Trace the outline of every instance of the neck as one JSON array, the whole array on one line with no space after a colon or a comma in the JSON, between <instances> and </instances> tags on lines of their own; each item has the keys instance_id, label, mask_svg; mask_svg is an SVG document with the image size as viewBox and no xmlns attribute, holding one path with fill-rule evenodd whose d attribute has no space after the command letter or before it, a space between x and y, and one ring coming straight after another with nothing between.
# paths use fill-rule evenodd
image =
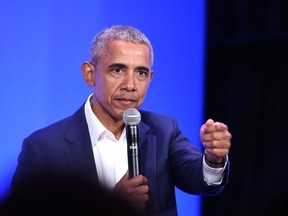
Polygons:
<instances>
[{"instance_id":1,"label":"neck","mask_svg":"<svg viewBox=\"0 0 288 216\"><path fill-rule=\"evenodd\" d=\"M102 108L97 106L97 101L96 103L92 103L91 106L93 112L104 126L104 127L112 133L114 134L115 138L115 139L119 140L121 136L123 130L125 126L125 125L122 119L118 120L116 120L109 115L101 109Z\"/></svg>"}]
</instances>

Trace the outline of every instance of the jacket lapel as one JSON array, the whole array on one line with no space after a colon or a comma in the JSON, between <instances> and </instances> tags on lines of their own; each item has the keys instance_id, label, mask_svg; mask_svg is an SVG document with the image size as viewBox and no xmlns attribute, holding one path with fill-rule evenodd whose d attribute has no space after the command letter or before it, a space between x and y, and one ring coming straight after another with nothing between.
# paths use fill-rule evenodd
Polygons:
<instances>
[{"instance_id":1,"label":"jacket lapel","mask_svg":"<svg viewBox=\"0 0 288 216\"><path fill-rule=\"evenodd\" d=\"M147 125L142 122L139 125L139 133L140 153L140 159L141 173L148 179L148 183L151 179L151 182L156 182L156 139L155 135L150 135L148 134L149 128Z\"/></svg>"},{"instance_id":2,"label":"jacket lapel","mask_svg":"<svg viewBox=\"0 0 288 216\"><path fill-rule=\"evenodd\" d=\"M91 140L89 135L88 126L85 118L84 109L84 105L82 105L73 115L65 137L70 143L64 151L66 157L70 168L73 174L82 179L83 178L94 181L95 182L99 182L97 175L96 167L92 149Z\"/></svg>"},{"instance_id":3,"label":"jacket lapel","mask_svg":"<svg viewBox=\"0 0 288 216\"><path fill-rule=\"evenodd\" d=\"M148 134L150 127L145 124L142 122L140 122L139 127L139 132L140 154L140 158L141 174L145 176L148 180L149 192L149 196L154 197L156 198L153 201L149 198L147 205L147 209L156 209L160 206L159 199L159 191L157 183L157 166L156 155L157 151L156 140L156 136L154 135Z\"/></svg>"}]
</instances>

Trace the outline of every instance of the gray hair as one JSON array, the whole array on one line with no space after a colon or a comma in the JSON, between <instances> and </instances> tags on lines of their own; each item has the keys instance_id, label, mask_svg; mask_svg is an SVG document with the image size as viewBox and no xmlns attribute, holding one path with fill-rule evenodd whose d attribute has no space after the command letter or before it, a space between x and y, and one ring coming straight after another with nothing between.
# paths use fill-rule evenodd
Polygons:
<instances>
[{"instance_id":1,"label":"gray hair","mask_svg":"<svg viewBox=\"0 0 288 216\"><path fill-rule=\"evenodd\" d=\"M94 38L91 45L90 52L90 59L91 63L97 65L97 62L100 56L106 51L106 47L109 41L114 40L120 40L137 44L141 44L146 45L148 46L150 50L151 66L153 65L154 55L152 46L149 40L148 39L142 32L135 28L127 25L114 25L112 26L107 28L99 32Z\"/></svg>"}]
</instances>

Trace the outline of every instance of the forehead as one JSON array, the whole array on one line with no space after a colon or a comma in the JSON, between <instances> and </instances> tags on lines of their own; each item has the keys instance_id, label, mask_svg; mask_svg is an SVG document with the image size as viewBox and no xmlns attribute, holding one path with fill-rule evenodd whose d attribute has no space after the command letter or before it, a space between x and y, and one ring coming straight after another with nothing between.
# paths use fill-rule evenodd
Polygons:
<instances>
[{"instance_id":1,"label":"forehead","mask_svg":"<svg viewBox=\"0 0 288 216\"><path fill-rule=\"evenodd\" d=\"M141 50L149 53L149 46L144 44L136 43L129 42L121 40L112 40L108 42L106 47L106 51L112 51L114 52L118 50L118 51L125 50Z\"/></svg>"},{"instance_id":2,"label":"forehead","mask_svg":"<svg viewBox=\"0 0 288 216\"><path fill-rule=\"evenodd\" d=\"M108 57L110 60L117 61L129 61L127 62L133 61L137 61L142 62L149 65L146 66L150 66L151 62L150 49L148 45L132 43L133 42L128 42L120 40L112 40L114 41L109 41L106 46L106 48L102 55L102 57L107 59Z\"/></svg>"}]
</instances>

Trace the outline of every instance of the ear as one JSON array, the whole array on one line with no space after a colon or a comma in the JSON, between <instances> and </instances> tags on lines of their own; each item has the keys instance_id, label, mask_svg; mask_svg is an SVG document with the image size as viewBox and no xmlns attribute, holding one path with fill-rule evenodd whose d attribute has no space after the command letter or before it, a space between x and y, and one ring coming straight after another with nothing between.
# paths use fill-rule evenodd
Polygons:
<instances>
[{"instance_id":1,"label":"ear","mask_svg":"<svg viewBox=\"0 0 288 216\"><path fill-rule=\"evenodd\" d=\"M93 74L95 70L95 69L94 65L93 65L88 62L83 62L85 63L82 63L81 69L82 75L85 81L89 87L93 86L94 85Z\"/></svg>"},{"instance_id":2,"label":"ear","mask_svg":"<svg viewBox=\"0 0 288 216\"><path fill-rule=\"evenodd\" d=\"M154 71L152 70L150 71L149 84L151 82L154 74Z\"/></svg>"}]
</instances>

